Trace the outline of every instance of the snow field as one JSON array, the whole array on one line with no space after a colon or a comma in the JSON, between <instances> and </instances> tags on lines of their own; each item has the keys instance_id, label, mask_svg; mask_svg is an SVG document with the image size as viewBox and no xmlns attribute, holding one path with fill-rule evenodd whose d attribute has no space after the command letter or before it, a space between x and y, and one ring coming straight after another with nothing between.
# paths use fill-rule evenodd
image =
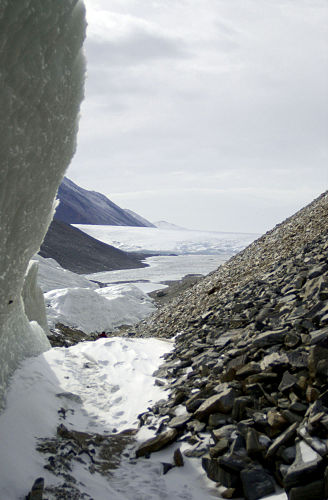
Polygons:
<instances>
[{"instance_id":1,"label":"snow field","mask_svg":"<svg viewBox=\"0 0 328 500\"><path fill-rule=\"evenodd\" d=\"M131 325L143 319L156 310L151 298L132 285L113 285L107 287L94 290L85 288L67 288L49 291L45 295L46 308L49 326L54 327L58 322L71 327L79 329L86 333L110 331L121 325Z\"/></svg>"},{"instance_id":2,"label":"snow field","mask_svg":"<svg viewBox=\"0 0 328 500\"><path fill-rule=\"evenodd\" d=\"M12 378L5 411L0 416L1 447L0 452L0 469L1 499L12 500L23 499L37 477L45 477L45 485L56 484L59 479L43 468L47 458L36 451L37 438L55 437L57 426L62 422L69 429L104 434L131 428L137 428L138 423L137 416L156 401L166 396L164 390L155 385L152 374L161 363L161 356L170 350L170 343L154 339L134 339L112 338L82 343L70 348L54 348L34 358L24 361ZM155 500L164 499L207 500L212 498L203 473L195 468L194 460L187 460L185 467L163 476L161 461L172 461L174 446L154 455L149 459L139 459L133 463L124 456L120 468L115 471L109 481L97 473L90 475L86 466L79 464L73 469L73 475L85 486L79 485L80 490L98 500L109 498L113 500ZM150 430L143 430L137 439L141 440L150 437ZM66 409L66 419L62 421L57 413L60 408Z\"/></svg>"},{"instance_id":3,"label":"snow field","mask_svg":"<svg viewBox=\"0 0 328 500\"><path fill-rule=\"evenodd\" d=\"M181 228L177 229L167 229L143 227L113 226L81 225L73 225L96 239L125 251L149 253L157 252L163 254L210 254L214 255L221 254L225 254L232 255L242 249L253 241L259 235L244 233L229 233L209 231L198 231Z\"/></svg>"}]
</instances>

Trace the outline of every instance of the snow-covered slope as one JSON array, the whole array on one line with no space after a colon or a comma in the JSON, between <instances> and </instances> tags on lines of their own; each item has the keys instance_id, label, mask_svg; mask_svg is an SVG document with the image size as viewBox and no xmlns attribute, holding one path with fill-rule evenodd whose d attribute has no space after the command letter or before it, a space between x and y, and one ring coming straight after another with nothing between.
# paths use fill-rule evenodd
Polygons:
<instances>
[{"instance_id":1,"label":"snow-covered slope","mask_svg":"<svg viewBox=\"0 0 328 500\"><path fill-rule=\"evenodd\" d=\"M156 221L154 222L154 226L160 229L161 229L185 231L188 230L185 228L169 222L161 220L162 221Z\"/></svg>"},{"instance_id":2,"label":"snow-covered slope","mask_svg":"<svg viewBox=\"0 0 328 500\"><path fill-rule=\"evenodd\" d=\"M38 275L38 283L43 291L46 304L46 311L47 319L42 323L53 329L57 323L79 329L86 333L110 331L121 325L131 325L143 319L156 310L151 298L137 287L129 283L113 285L101 288L97 284L79 275L64 269L53 259L45 259L38 255L34 257L39 264Z\"/></svg>"},{"instance_id":3,"label":"snow-covered slope","mask_svg":"<svg viewBox=\"0 0 328 500\"><path fill-rule=\"evenodd\" d=\"M101 332L110 332L119 326L124 325L132 325L140 321L156 310L150 297L133 285L124 284L122 285L112 285L107 287L95 289L81 288L68 288L50 291L45 294L45 299L49 327L55 327L56 323L60 323L81 330L86 333Z\"/></svg>"},{"instance_id":4,"label":"snow-covered slope","mask_svg":"<svg viewBox=\"0 0 328 500\"><path fill-rule=\"evenodd\" d=\"M54 259L48 258L44 258L39 255L36 255L32 258L38 262L38 283L41 289L45 293L54 289L73 288L85 288L94 289L98 288L98 285L82 276L61 267Z\"/></svg>"},{"instance_id":5,"label":"snow-covered slope","mask_svg":"<svg viewBox=\"0 0 328 500\"><path fill-rule=\"evenodd\" d=\"M77 225L77 227L91 236L99 240L125 251L148 253L175 254L222 254L230 256L241 250L253 241L257 236L256 234L197 231L180 228L169 229L114 226Z\"/></svg>"},{"instance_id":6,"label":"snow-covered slope","mask_svg":"<svg viewBox=\"0 0 328 500\"><path fill-rule=\"evenodd\" d=\"M59 188L58 193L59 204L56 210L55 219L71 224L93 224L116 225L138 226L151 225L148 220L146 225L139 217L128 211L121 208L110 200L104 195L94 191L90 191L82 188L66 177L65 177Z\"/></svg>"},{"instance_id":7,"label":"snow-covered slope","mask_svg":"<svg viewBox=\"0 0 328 500\"><path fill-rule=\"evenodd\" d=\"M53 205L57 189L74 152L80 103L83 95L84 59L81 53L81 48L85 34L85 14L83 4L77 0L69 0L64 2L24 0L13 2L3 0L0 9L0 47L1 87L0 100L1 118L0 205L0 239L1 243L0 284L0 405L9 376L24 357L36 354L48 348L49 344L43 330L37 322L30 322L25 313L22 297L24 277L30 259L38 250L53 215ZM35 285L32 278L28 280L28 287L32 290Z\"/></svg>"},{"instance_id":8,"label":"snow-covered slope","mask_svg":"<svg viewBox=\"0 0 328 500\"><path fill-rule=\"evenodd\" d=\"M118 469L110 471L107 477L96 470L91 473L91 462L86 453L72 460L70 470L56 476L44 466L48 463L49 454L41 454L36 451L36 447L44 437L54 441L58 425L63 424L68 428L90 433L111 436L125 430L138 427L137 415L143 412L157 400L166 398L166 392L154 382L152 375L162 361L162 355L170 350L171 344L157 339L135 339L113 338L100 339L96 342L85 342L69 348L55 348L22 365L15 373L8 396L7 410L0 417L1 442L0 457L0 468L1 500L15 500L24 498L37 477L44 477L45 487L51 489L57 486L61 493L60 498L93 498L97 500L160 500L213 500L218 498L217 490L211 491L204 472L197 467L194 458L184 457L184 467L172 469L168 474L163 475L163 462L171 462L175 446L153 454L148 458L131 459L135 453L130 445L125 451ZM154 432L144 425L136 437L137 442L153 436ZM44 493L44 498L56 498L48 491ZM70 488L72 476L74 481L75 496ZM66 416L64 421L61 417L63 412Z\"/></svg>"}]
</instances>

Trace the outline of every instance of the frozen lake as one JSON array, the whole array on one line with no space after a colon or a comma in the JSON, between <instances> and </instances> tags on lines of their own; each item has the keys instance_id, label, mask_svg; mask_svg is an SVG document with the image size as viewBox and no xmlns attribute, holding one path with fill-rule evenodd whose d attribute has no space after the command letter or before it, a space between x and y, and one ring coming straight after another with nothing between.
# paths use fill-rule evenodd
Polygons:
<instances>
[{"instance_id":1,"label":"frozen lake","mask_svg":"<svg viewBox=\"0 0 328 500\"><path fill-rule=\"evenodd\" d=\"M162 282L178 280L189 274L205 275L216 269L229 257L220 255L181 255L177 256L162 256L150 257L144 260L150 267L135 269L130 269L98 273L86 275L86 278L108 284L127 283L132 283L146 293L166 287Z\"/></svg>"},{"instance_id":2,"label":"frozen lake","mask_svg":"<svg viewBox=\"0 0 328 500\"><path fill-rule=\"evenodd\" d=\"M150 257L144 261L150 266L148 268L123 270L90 274L86 278L108 284L125 283L132 283L146 293L165 287L162 283L166 281L178 280L189 274L205 275L216 269L226 260L252 242L257 236L256 234L240 233L233 233L189 230L182 228L159 228L115 226L75 225L81 230L93 237L103 242L114 246L124 251L148 253L159 253L163 255Z\"/></svg>"}]
</instances>

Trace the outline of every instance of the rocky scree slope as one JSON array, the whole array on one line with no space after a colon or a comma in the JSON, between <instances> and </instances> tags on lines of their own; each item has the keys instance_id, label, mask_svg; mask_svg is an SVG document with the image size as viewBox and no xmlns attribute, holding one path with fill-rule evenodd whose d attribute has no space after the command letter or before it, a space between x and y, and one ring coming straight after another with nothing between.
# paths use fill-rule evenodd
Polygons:
<instances>
[{"instance_id":1,"label":"rocky scree slope","mask_svg":"<svg viewBox=\"0 0 328 500\"><path fill-rule=\"evenodd\" d=\"M243 497L249 500L256 500L274 492L274 481L284 488L290 500L323 500L328 498L328 237L327 229L328 196L327 192L311 204L262 237L179 298L164 306L135 332L139 335L177 336L174 349L156 374L159 384L167 384L169 399L158 402L151 410L139 416L141 425L157 426L156 437L141 445L137 451L137 456L147 455L174 441L188 445L183 454L200 458L208 477L223 487L223 498Z\"/></svg>"},{"instance_id":2,"label":"rocky scree slope","mask_svg":"<svg viewBox=\"0 0 328 500\"><path fill-rule=\"evenodd\" d=\"M316 237L326 234L328 230L328 190L307 206L259 238L241 252L234 256L217 270L211 273L192 288L178 296L176 300L165 306L137 326L136 334L143 336L157 336L170 338L187 327L192 321L208 311L218 307L222 298L228 293L232 293L239 290L249 282L258 279L272 267L280 265L287 259L300 252L307 243L311 243Z\"/></svg>"}]
</instances>

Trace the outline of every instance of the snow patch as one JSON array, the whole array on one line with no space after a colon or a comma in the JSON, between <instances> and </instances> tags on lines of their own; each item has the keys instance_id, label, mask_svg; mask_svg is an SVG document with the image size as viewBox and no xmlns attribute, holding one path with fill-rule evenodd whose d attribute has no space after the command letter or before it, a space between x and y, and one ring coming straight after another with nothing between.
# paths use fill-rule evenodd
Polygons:
<instances>
[{"instance_id":1,"label":"snow patch","mask_svg":"<svg viewBox=\"0 0 328 500\"><path fill-rule=\"evenodd\" d=\"M299 444L301 454L303 462L306 463L311 462L318 459L319 456L306 442L302 441Z\"/></svg>"},{"instance_id":2,"label":"snow patch","mask_svg":"<svg viewBox=\"0 0 328 500\"><path fill-rule=\"evenodd\" d=\"M79 329L86 333L110 331L121 325L131 325L143 319L156 310L150 297L142 292L137 287L127 284L125 285L114 285L94 290L85 288L66 288L55 290L45 293L45 300L49 327L54 327L56 323L61 323L68 326Z\"/></svg>"},{"instance_id":3,"label":"snow patch","mask_svg":"<svg viewBox=\"0 0 328 500\"><path fill-rule=\"evenodd\" d=\"M32 258L38 262L38 283L44 293L54 289L73 288L75 287L95 289L100 286L90 281L82 276L61 267L54 259L48 258L44 258L39 255L36 255Z\"/></svg>"}]
</instances>

